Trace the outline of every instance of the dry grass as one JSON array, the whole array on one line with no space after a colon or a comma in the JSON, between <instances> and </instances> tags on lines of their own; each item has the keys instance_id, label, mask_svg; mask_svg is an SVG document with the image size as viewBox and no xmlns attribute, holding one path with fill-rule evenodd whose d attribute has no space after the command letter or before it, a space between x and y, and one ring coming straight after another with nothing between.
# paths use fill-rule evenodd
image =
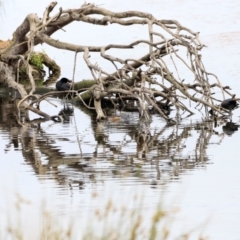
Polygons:
<instances>
[{"instance_id":1,"label":"dry grass","mask_svg":"<svg viewBox=\"0 0 240 240\"><path fill-rule=\"evenodd\" d=\"M178 213L175 211L167 212L162 209L160 203L153 213L146 214L146 210L141 209L141 201L136 201L136 206L129 208L126 206L122 206L111 200L109 200L103 209L96 209L90 212L86 220L85 218L86 226L85 226L78 221L81 216L75 218L68 216L60 216L50 209L47 210L46 204L43 204L34 216L33 221L36 221L35 228L25 222L29 209L34 208L34 204L31 203L18 196L16 203L8 214L5 219L7 223L6 227L0 224L1 231L0 234L0 239L5 240L9 239L14 240L26 240L30 239L39 240L70 240L74 239L89 240L168 240L176 239L181 240L186 240L191 238L191 232L174 233L174 239L172 233L172 225L174 221L174 216ZM200 236L196 239L202 240L207 239ZM26 212L26 206L28 209Z\"/></svg>"}]
</instances>

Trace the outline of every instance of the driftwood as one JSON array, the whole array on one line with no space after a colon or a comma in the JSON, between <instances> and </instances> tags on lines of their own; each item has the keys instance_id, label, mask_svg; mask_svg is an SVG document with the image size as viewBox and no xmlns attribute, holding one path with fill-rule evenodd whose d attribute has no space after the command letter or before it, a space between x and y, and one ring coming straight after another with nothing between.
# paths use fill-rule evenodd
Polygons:
<instances>
[{"instance_id":1,"label":"driftwood","mask_svg":"<svg viewBox=\"0 0 240 240\"><path fill-rule=\"evenodd\" d=\"M115 104L127 105L134 103L138 109L141 116L150 122L151 118L149 112L150 108L159 114L167 121L176 121L169 117L170 107L175 107L178 117L185 112L193 115L193 110L185 104L184 99L188 99L190 103L195 102L195 108L202 110L208 117L208 111L211 109L221 116L225 114L219 106L220 100L213 97L214 91L220 89L224 98L225 93L232 97L236 95L229 93L229 86L222 86L216 75L210 73L205 69L200 52L204 46L199 39L199 33L193 31L174 20L160 20L148 13L136 11L118 12L113 12L92 4L83 4L80 8L64 10L60 8L57 14L51 16L51 12L58 3L53 1L46 9L41 18L34 14L29 14L13 34L13 39L6 44L4 48L0 48L0 84L5 84L19 91L21 98L18 104L18 108L23 107L32 111L47 119L51 119L51 115L39 109L39 102L46 98L49 94L40 97L35 94L36 87L32 66L28 63L35 46L43 42L56 48L75 52L75 66L77 53L83 52L85 61L92 75L93 80L91 84L80 93L72 89L78 99L87 107L92 108L88 102L92 102L97 115L97 120L106 118L101 104L103 99L108 99ZM142 39L123 45L113 43L106 46L87 46L73 44L54 39L50 35L75 21L80 21L90 24L107 26L111 24L118 24L127 27L131 25L147 25L146 39ZM139 59L124 59L108 54L108 50L116 49L123 50L136 48L139 44L148 46L148 52ZM111 62L116 69L115 73L110 73L91 62L90 52L99 52L102 58ZM29 93L18 80L20 65L24 65L31 84L31 89ZM178 64L182 64L192 77L188 80L182 79ZM74 65L73 77L75 69ZM36 107L33 103L37 103Z\"/></svg>"}]
</instances>

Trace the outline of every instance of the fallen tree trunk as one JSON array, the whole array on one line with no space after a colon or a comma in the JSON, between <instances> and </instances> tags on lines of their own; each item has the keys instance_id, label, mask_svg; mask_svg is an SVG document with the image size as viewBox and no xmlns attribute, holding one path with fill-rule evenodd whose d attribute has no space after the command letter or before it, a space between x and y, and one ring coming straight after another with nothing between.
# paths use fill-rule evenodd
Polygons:
<instances>
[{"instance_id":1,"label":"fallen tree trunk","mask_svg":"<svg viewBox=\"0 0 240 240\"><path fill-rule=\"evenodd\" d=\"M174 20L160 20L148 13L136 11L114 12L98 7L93 4L83 4L80 8L63 10L61 7L56 15L50 16L57 3L53 1L46 9L41 18L34 14L29 14L13 34L13 39L6 42L0 42L0 84L6 84L20 93L21 99L18 104L18 108L22 106L50 120L50 115L33 106L29 98L34 98L36 103L52 94L48 93L40 98L36 94L36 79L34 79L34 71L31 61L35 46L41 43L45 43L56 48L75 52L75 66L77 53L81 52L92 76L93 80L78 83L74 82L72 92L76 93L76 99L91 109L88 103L92 100L94 108L97 114L97 119L102 119L106 117L102 108L101 100L107 98L114 103L120 102L124 105L131 101L136 103L141 116L150 121L149 109L153 109L167 121L171 121L170 112L164 110L174 106L178 115L187 112L193 115L193 111L181 99L187 99L191 102L195 102L197 107L204 109L206 116L210 108L221 116L223 112L219 105L222 100L213 97L214 89L220 89L225 99L225 94L234 97L227 86L223 87L219 80L214 74L207 72L203 64L200 52L204 45L200 42L199 33L193 31ZM54 39L50 36L55 32L74 21L78 21L107 27L110 24L117 24L127 27L131 25L146 25L147 38L124 44L111 44L104 46L86 46L69 43ZM122 50L135 48L141 44L149 47L148 53L139 58L122 58L108 54L109 50L115 49ZM109 61L116 69L115 73L110 73L91 62L90 52L98 52L103 59ZM30 84L30 92L19 82L19 69L21 65L25 68ZM186 80L182 78L178 65L180 61L191 75L191 79ZM43 63L49 67L53 65L45 55L39 53ZM56 80L56 76L42 84L48 86ZM56 68L51 69L60 75L60 70ZM168 65L170 60L172 66ZM83 92L79 93L80 88ZM74 65L73 76L75 70Z\"/></svg>"}]
</instances>

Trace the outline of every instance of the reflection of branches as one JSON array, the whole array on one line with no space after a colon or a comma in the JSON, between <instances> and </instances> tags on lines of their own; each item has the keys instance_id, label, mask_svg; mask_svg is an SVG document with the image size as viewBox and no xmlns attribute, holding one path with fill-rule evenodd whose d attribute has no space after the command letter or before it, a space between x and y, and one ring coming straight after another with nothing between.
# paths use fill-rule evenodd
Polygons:
<instances>
[{"instance_id":1,"label":"reflection of branches","mask_svg":"<svg viewBox=\"0 0 240 240\"><path fill-rule=\"evenodd\" d=\"M199 137L196 144L195 153L195 161L201 162L205 162L206 160L206 150L213 132L212 129L213 128L212 123L201 126L200 131ZM207 128L208 128L208 131L204 130Z\"/></svg>"},{"instance_id":2,"label":"reflection of branches","mask_svg":"<svg viewBox=\"0 0 240 240\"><path fill-rule=\"evenodd\" d=\"M181 133L176 134L175 128L178 126L168 127L167 125L163 127L160 131L155 131L153 135L149 134L150 133L146 134L138 128L129 128L127 135L131 137L131 140L127 142L124 139L118 143L118 147L113 143L112 148L109 140L105 139L106 144L104 147L108 146L109 149L112 154L113 158L111 161L117 164L120 160L123 168L125 161L128 167L126 159L133 159L132 164L137 169L142 165L146 165L146 162L150 162L154 161L155 163L157 178L160 178L161 174L161 170L159 169L162 160L167 161L174 163L180 162L180 165L172 170L179 172L180 167L182 162L185 161L185 165L181 165L187 168L189 167L188 162L191 164L198 161L200 157L204 163L207 159L206 148L213 133L212 128L212 123L208 123L208 128L205 123L200 124L201 128L201 132L199 135L198 142L196 146L195 151L200 153L200 156L187 156L183 155L183 149L186 147L184 143L194 129L194 125L181 126L181 131L179 130L177 131ZM123 152L123 147L127 148L128 143L133 141L136 143L136 152L131 153ZM108 135L112 135L110 134L118 131L112 125L113 129L108 130ZM99 158L105 157L109 159L109 150L107 155L95 156ZM172 132L167 136L164 132L172 128ZM102 126L102 135L107 131ZM176 176L178 174L175 172Z\"/></svg>"},{"instance_id":3,"label":"reflection of branches","mask_svg":"<svg viewBox=\"0 0 240 240\"><path fill-rule=\"evenodd\" d=\"M4 111L0 111L0 128L4 127L8 129L10 136L15 141L10 141L8 148L14 143L15 148L22 147L22 152L25 159L33 168L37 174L46 174L50 173L60 184L67 184L71 185L78 184L82 188L85 182L89 181L98 182L104 177L108 179L115 176L133 176L139 179L150 179L154 178L161 181L176 176L190 168L194 168L200 161L203 165L208 159L206 150L211 138L215 133L212 122L171 126L165 125L156 129L152 130L149 121L138 122L136 114L123 113L121 122L97 122L92 119L92 127L95 138L95 142L89 142L81 140L81 152L66 155L61 149L60 140L62 143L69 142L70 138L56 134L49 135L40 127L41 118L30 122L26 122L24 126L19 126L15 117L9 107L4 110L4 104L0 104ZM184 153L185 146L189 150L192 146L186 146L186 143L193 131L197 135L195 147L190 150L196 154L194 155ZM91 153L84 152L84 146L91 147L92 151ZM78 148L76 144L79 140L72 141L74 152ZM116 139L111 138L118 132ZM73 135L80 134L77 130ZM221 137L220 133L217 137Z\"/></svg>"}]
</instances>

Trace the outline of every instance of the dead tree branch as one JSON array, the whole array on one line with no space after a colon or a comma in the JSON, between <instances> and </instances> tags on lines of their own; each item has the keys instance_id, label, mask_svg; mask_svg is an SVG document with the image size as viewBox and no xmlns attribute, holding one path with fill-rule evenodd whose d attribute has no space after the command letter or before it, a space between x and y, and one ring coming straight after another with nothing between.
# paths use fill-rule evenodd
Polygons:
<instances>
[{"instance_id":1,"label":"dead tree branch","mask_svg":"<svg viewBox=\"0 0 240 240\"><path fill-rule=\"evenodd\" d=\"M61 7L55 15L51 14L58 2L52 2L46 9L41 18L35 14L29 14L15 31L12 39L5 48L0 48L0 63L1 73L0 83L6 83L20 92L22 99L19 104L42 116L49 118L50 116L33 107L29 100L29 96L34 96L35 84L29 60L35 46L42 42L56 48L68 50L76 53L83 52L83 57L96 84L87 90L91 92L98 120L106 117L102 109L101 101L106 97L115 100L114 96L118 95L122 103L127 105L128 98L136 101L141 116L149 120L149 109L155 109L166 121L170 120L169 112L170 105L182 113L186 112L194 114L184 101L186 98L200 109L204 108L206 113L210 108L221 116L223 112L218 104L221 100L213 97L214 92L218 89L223 93L223 99L225 93L233 97L227 86L223 86L215 74L210 73L205 69L200 52L204 45L200 42L199 34L173 20L159 20L151 14L137 11L115 12L99 7L93 4L83 4L80 8L63 10ZM146 38L124 44L116 44L112 43L106 46L98 46L78 45L55 39L50 35L75 21L80 21L89 24L93 24L107 27L110 23L127 27L133 25L146 25ZM110 54L110 50L117 49L123 51L127 49L135 49L140 45L147 46L148 50L142 57L138 58L133 57L124 59ZM31 82L31 90L29 94L16 80L17 67L19 59L25 64L28 76ZM90 52L98 52L103 61L109 61L116 71L112 74L103 68L101 63L91 63ZM187 73L187 79L182 77L183 69ZM78 94L82 102L81 94Z\"/></svg>"}]
</instances>

